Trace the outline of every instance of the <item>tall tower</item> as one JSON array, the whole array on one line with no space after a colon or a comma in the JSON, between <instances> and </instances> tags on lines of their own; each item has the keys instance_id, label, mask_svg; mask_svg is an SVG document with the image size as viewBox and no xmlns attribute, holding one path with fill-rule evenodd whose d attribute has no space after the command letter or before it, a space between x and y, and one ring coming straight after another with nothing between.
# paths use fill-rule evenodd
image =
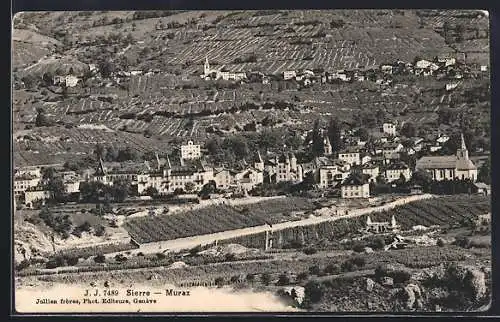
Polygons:
<instances>
[{"instance_id":1,"label":"tall tower","mask_svg":"<svg viewBox=\"0 0 500 322\"><path fill-rule=\"evenodd\" d=\"M210 67L208 59L208 58L207 56L204 64L204 75L207 76L210 74Z\"/></svg>"},{"instance_id":2,"label":"tall tower","mask_svg":"<svg viewBox=\"0 0 500 322\"><path fill-rule=\"evenodd\" d=\"M329 139L328 135L324 134L324 155L328 156L333 154L332 147L332 146Z\"/></svg>"},{"instance_id":3,"label":"tall tower","mask_svg":"<svg viewBox=\"0 0 500 322\"><path fill-rule=\"evenodd\" d=\"M460 159L468 160L469 159L467 147L466 148L464 137L462 132L461 134L461 145L459 149L457 149L457 158Z\"/></svg>"}]
</instances>

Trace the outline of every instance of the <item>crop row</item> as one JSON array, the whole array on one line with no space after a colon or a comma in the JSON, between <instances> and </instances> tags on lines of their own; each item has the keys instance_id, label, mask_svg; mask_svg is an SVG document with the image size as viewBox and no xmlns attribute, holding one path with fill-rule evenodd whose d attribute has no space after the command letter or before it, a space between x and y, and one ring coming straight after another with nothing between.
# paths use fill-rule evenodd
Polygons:
<instances>
[{"instance_id":1,"label":"crop row","mask_svg":"<svg viewBox=\"0 0 500 322\"><path fill-rule=\"evenodd\" d=\"M267 223L275 223L287 220L287 213L295 211L302 211L312 209L312 204L305 199L293 198L287 198L283 200L270 200L249 205L240 209L226 205L209 206L204 208L171 215L135 218L126 222L125 227L134 240L140 243L144 243L165 240L169 240L242 228L263 225Z\"/></svg>"}]
</instances>

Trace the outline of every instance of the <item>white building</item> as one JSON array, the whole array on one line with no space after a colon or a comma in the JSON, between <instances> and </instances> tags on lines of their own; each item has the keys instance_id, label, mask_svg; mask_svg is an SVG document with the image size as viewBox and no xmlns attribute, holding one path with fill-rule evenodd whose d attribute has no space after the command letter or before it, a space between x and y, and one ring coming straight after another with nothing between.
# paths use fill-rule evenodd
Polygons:
<instances>
[{"instance_id":1,"label":"white building","mask_svg":"<svg viewBox=\"0 0 500 322\"><path fill-rule=\"evenodd\" d=\"M188 141L186 145L182 145L181 148L181 159L186 160L199 159L201 156L201 149L200 145L192 143L194 142L192 141Z\"/></svg>"},{"instance_id":2,"label":"white building","mask_svg":"<svg viewBox=\"0 0 500 322\"><path fill-rule=\"evenodd\" d=\"M411 171L409 167L405 164L403 163L395 163L387 166L385 170L385 177L388 183L393 182L399 180L403 175L405 179L405 181L409 181L411 178Z\"/></svg>"},{"instance_id":3,"label":"white building","mask_svg":"<svg viewBox=\"0 0 500 322\"><path fill-rule=\"evenodd\" d=\"M40 187L32 187L26 191L24 195L26 207L31 208L32 208L37 201L41 201L43 205L47 199L49 199L51 195L50 191L44 189Z\"/></svg>"},{"instance_id":4,"label":"white building","mask_svg":"<svg viewBox=\"0 0 500 322\"><path fill-rule=\"evenodd\" d=\"M346 162L352 166L353 165L359 165L361 164L360 151L354 148L348 148L341 151L339 152L338 157L341 160Z\"/></svg>"},{"instance_id":5,"label":"white building","mask_svg":"<svg viewBox=\"0 0 500 322\"><path fill-rule=\"evenodd\" d=\"M296 77L297 76L296 71L292 71L294 70L290 71L285 71L283 72L283 76L284 80L288 80Z\"/></svg>"},{"instance_id":6,"label":"white building","mask_svg":"<svg viewBox=\"0 0 500 322\"><path fill-rule=\"evenodd\" d=\"M385 133L391 136L395 136L396 134L396 125L392 123L386 122L387 123L383 123L383 133Z\"/></svg>"},{"instance_id":7,"label":"white building","mask_svg":"<svg viewBox=\"0 0 500 322\"><path fill-rule=\"evenodd\" d=\"M216 188L222 190L226 190L234 186L235 184L235 172L231 170L225 169L217 169L219 170L214 170L214 180L216 184Z\"/></svg>"},{"instance_id":8,"label":"white building","mask_svg":"<svg viewBox=\"0 0 500 322\"><path fill-rule=\"evenodd\" d=\"M36 177L28 174L23 174L25 175L20 175L15 177L13 183L14 187L14 196L18 198L24 195L27 190L34 187L38 186L41 180L41 178L40 177Z\"/></svg>"},{"instance_id":9,"label":"white building","mask_svg":"<svg viewBox=\"0 0 500 322\"><path fill-rule=\"evenodd\" d=\"M369 176L368 181L371 182L376 182L376 179L379 175L379 166L375 164L367 163L368 164L364 164L362 168L362 173Z\"/></svg>"},{"instance_id":10,"label":"white building","mask_svg":"<svg viewBox=\"0 0 500 322\"><path fill-rule=\"evenodd\" d=\"M370 198L370 189L367 176L363 175L353 174L343 182L341 186L341 197L346 199L357 198Z\"/></svg>"}]
</instances>

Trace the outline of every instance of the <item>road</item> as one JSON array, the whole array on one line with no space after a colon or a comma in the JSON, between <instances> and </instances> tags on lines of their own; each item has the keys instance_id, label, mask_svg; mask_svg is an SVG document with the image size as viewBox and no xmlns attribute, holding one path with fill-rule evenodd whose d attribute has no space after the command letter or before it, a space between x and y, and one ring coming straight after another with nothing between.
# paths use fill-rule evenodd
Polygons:
<instances>
[{"instance_id":1,"label":"road","mask_svg":"<svg viewBox=\"0 0 500 322\"><path fill-rule=\"evenodd\" d=\"M140 245L136 252L149 253L155 253L167 250L172 251L178 251L184 249L189 249L199 245L204 245L213 243L217 241L225 240L243 236L258 234L267 231L276 231L296 227L313 225L325 222L334 221L342 219L357 217L374 212L386 211L405 204L411 202L424 199L432 198L433 196L429 194L416 195L405 197L384 205L376 207L349 210L347 214L335 216L327 215L324 207L320 212L324 214L320 216L315 216L302 220L273 224L272 228L268 225L264 225L251 227L203 235L189 237L172 240L155 242ZM333 214L335 208L331 208Z\"/></svg>"}]
</instances>

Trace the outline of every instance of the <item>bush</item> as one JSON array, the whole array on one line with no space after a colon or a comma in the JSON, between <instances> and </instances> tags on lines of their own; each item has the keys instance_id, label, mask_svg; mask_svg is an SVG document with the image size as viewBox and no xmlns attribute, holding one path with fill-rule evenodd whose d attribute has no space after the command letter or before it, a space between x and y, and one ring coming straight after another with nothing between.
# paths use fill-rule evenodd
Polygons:
<instances>
[{"instance_id":1,"label":"bush","mask_svg":"<svg viewBox=\"0 0 500 322\"><path fill-rule=\"evenodd\" d=\"M443 239L439 238L437 241L437 246L442 247L444 246L444 242Z\"/></svg>"},{"instance_id":2,"label":"bush","mask_svg":"<svg viewBox=\"0 0 500 322\"><path fill-rule=\"evenodd\" d=\"M323 295L323 291L320 284L316 281L311 281L306 284L305 288L304 301L306 305L310 303L316 303L320 301L322 299Z\"/></svg>"},{"instance_id":3,"label":"bush","mask_svg":"<svg viewBox=\"0 0 500 322\"><path fill-rule=\"evenodd\" d=\"M401 283L399 284L405 283L409 281L411 277L411 275L409 272L400 270L399 271L395 271L388 275L393 278L394 283Z\"/></svg>"},{"instance_id":4,"label":"bush","mask_svg":"<svg viewBox=\"0 0 500 322\"><path fill-rule=\"evenodd\" d=\"M246 280L249 282L253 282L255 278L255 275L250 273L249 272L246 276Z\"/></svg>"},{"instance_id":5,"label":"bush","mask_svg":"<svg viewBox=\"0 0 500 322\"><path fill-rule=\"evenodd\" d=\"M355 267L352 260L346 260L348 261L344 261L341 265L341 271L345 272L349 272L353 271Z\"/></svg>"},{"instance_id":6,"label":"bush","mask_svg":"<svg viewBox=\"0 0 500 322\"><path fill-rule=\"evenodd\" d=\"M165 259L166 257L166 255L162 253L156 253L156 258L160 260ZM142 256L144 256L143 254ZM139 257L139 254L138 255Z\"/></svg>"},{"instance_id":7,"label":"bush","mask_svg":"<svg viewBox=\"0 0 500 322\"><path fill-rule=\"evenodd\" d=\"M231 280L230 278L231 283L236 283L240 280L240 276L239 275L235 275L231 277Z\"/></svg>"},{"instance_id":8,"label":"bush","mask_svg":"<svg viewBox=\"0 0 500 322\"><path fill-rule=\"evenodd\" d=\"M276 285L279 286L289 285L290 283L290 279L288 275L284 273L282 274L280 274L277 282Z\"/></svg>"},{"instance_id":9,"label":"bush","mask_svg":"<svg viewBox=\"0 0 500 322\"><path fill-rule=\"evenodd\" d=\"M357 256L352 259L352 263L358 267L360 267L360 268L365 266L366 262L365 258L364 258L360 256Z\"/></svg>"},{"instance_id":10,"label":"bush","mask_svg":"<svg viewBox=\"0 0 500 322\"><path fill-rule=\"evenodd\" d=\"M78 257L67 257L66 259L67 265L72 266L76 265L78 263L79 259Z\"/></svg>"},{"instance_id":11,"label":"bush","mask_svg":"<svg viewBox=\"0 0 500 322\"><path fill-rule=\"evenodd\" d=\"M270 274L266 273L263 273L261 276L261 281L264 285L268 286L271 280L271 278Z\"/></svg>"},{"instance_id":12,"label":"bush","mask_svg":"<svg viewBox=\"0 0 500 322\"><path fill-rule=\"evenodd\" d=\"M309 269L309 273L312 275L319 275L321 272L320 268L318 267L320 266L315 265L314 266L310 266Z\"/></svg>"},{"instance_id":13,"label":"bush","mask_svg":"<svg viewBox=\"0 0 500 322\"><path fill-rule=\"evenodd\" d=\"M116 259L114 260L118 262L122 263L120 262L125 262L127 259L127 257L121 254L117 254L114 258Z\"/></svg>"},{"instance_id":14,"label":"bush","mask_svg":"<svg viewBox=\"0 0 500 322\"><path fill-rule=\"evenodd\" d=\"M194 247L189 250L189 254L192 256L194 256L198 254L201 250L201 245L198 245Z\"/></svg>"},{"instance_id":15,"label":"bush","mask_svg":"<svg viewBox=\"0 0 500 322\"><path fill-rule=\"evenodd\" d=\"M357 242L359 243L355 243L352 247L352 250L359 253L364 251L365 246L361 243Z\"/></svg>"},{"instance_id":16,"label":"bush","mask_svg":"<svg viewBox=\"0 0 500 322\"><path fill-rule=\"evenodd\" d=\"M309 277L309 276L308 272L302 272L297 275L296 280L299 282L307 280Z\"/></svg>"},{"instance_id":17,"label":"bush","mask_svg":"<svg viewBox=\"0 0 500 322\"><path fill-rule=\"evenodd\" d=\"M214 282L217 287L222 287L224 284L224 278L222 277L217 277Z\"/></svg>"},{"instance_id":18,"label":"bush","mask_svg":"<svg viewBox=\"0 0 500 322\"><path fill-rule=\"evenodd\" d=\"M381 237L377 237L372 241L371 246L373 249L378 250L383 249L385 245L385 240Z\"/></svg>"},{"instance_id":19,"label":"bush","mask_svg":"<svg viewBox=\"0 0 500 322\"><path fill-rule=\"evenodd\" d=\"M16 270L18 270L18 271L28 268L30 266L30 262L28 260L25 260L21 261L18 265L17 263Z\"/></svg>"},{"instance_id":20,"label":"bush","mask_svg":"<svg viewBox=\"0 0 500 322\"><path fill-rule=\"evenodd\" d=\"M472 244L470 238L466 237L456 237L454 242L453 243L453 244L458 246L464 248L468 249L471 248Z\"/></svg>"},{"instance_id":21,"label":"bush","mask_svg":"<svg viewBox=\"0 0 500 322\"><path fill-rule=\"evenodd\" d=\"M65 266L66 263L64 257L60 256L56 256L48 261L46 264L46 268L51 269L58 267Z\"/></svg>"},{"instance_id":22,"label":"bush","mask_svg":"<svg viewBox=\"0 0 500 322\"><path fill-rule=\"evenodd\" d=\"M105 263L106 258L105 257L103 254L98 254L98 255L94 257L94 262L99 263Z\"/></svg>"},{"instance_id":23,"label":"bush","mask_svg":"<svg viewBox=\"0 0 500 322\"><path fill-rule=\"evenodd\" d=\"M340 273L341 269L339 265L335 264L329 264L324 268L325 273L330 274L336 274Z\"/></svg>"},{"instance_id":24,"label":"bush","mask_svg":"<svg viewBox=\"0 0 500 322\"><path fill-rule=\"evenodd\" d=\"M305 248L303 251L306 255L310 255L315 254L317 253L317 249L313 247L307 247L309 248Z\"/></svg>"}]
</instances>

